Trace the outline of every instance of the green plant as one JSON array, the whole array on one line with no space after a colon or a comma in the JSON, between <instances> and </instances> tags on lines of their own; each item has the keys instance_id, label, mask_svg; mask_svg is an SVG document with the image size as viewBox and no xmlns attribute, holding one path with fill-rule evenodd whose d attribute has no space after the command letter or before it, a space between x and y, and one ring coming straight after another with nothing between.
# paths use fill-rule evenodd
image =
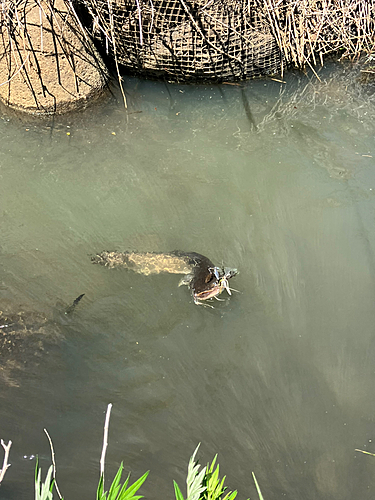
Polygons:
<instances>
[{"instance_id":1,"label":"green plant","mask_svg":"<svg viewBox=\"0 0 375 500\"><path fill-rule=\"evenodd\" d=\"M188 472L186 481L187 485L187 496L186 500L199 500L201 497L201 493L207 488L202 485L206 470L206 466L199 472L200 466L194 462L195 456L199 448L200 444L199 443L189 461L188 468ZM174 485L176 500L185 500L177 484L174 480Z\"/></svg>"},{"instance_id":2,"label":"green plant","mask_svg":"<svg viewBox=\"0 0 375 500\"><path fill-rule=\"evenodd\" d=\"M372 453L358 449L356 449L354 450L362 453L365 454L372 456L375 456L375 454L373 453Z\"/></svg>"},{"instance_id":3,"label":"green plant","mask_svg":"<svg viewBox=\"0 0 375 500\"><path fill-rule=\"evenodd\" d=\"M41 477L41 468L38 469L38 458L36 459L35 478L35 500L53 500L52 488L53 490L54 481L52 478L53 466L51 465L47 473L44 483L42 482Z\"/></svg>"},{"instance_id":4,"label":"green plant","mask_svg":"<svg viewBox=\"0 0 375 500\"><path fill-rule=\"evenodd\" d=\"M264 500L264 499L259 486L254 473L253 471L252 474L256 487L259 498L259 500Z\"/></svg>"},{"instance_id":5,"label":"green plant","mask_svg":"<svg viewBox=\"0 0 375 500\"><path fill-rule=\"evenodd\" d=\"M220 481L219 472L219 464L216 465L217 456L216 454L211 464L209 464L200 471L199 470L200 466L195 461L195 457L200 445L199 443L190 459L188 467L187 484L187 496L186 500L234 500L237 495L237 490L227 493L223 496L227 488L224 484L226 477L225 475ZM174 487L176 500L185 500L183 495L176 481L174 481ZM253 472L253 478L257 489L259 500L264 500L255 476Z\"/></svg>"},{"instance_id":6,"label":"green plant","mask_svg":"<svg viewBox=\"0 0 375 500\"><path fill-rule=\"evenodd\" d=\"M199 443L189 461L188 466L188 470L186 482L187 486L187 495L186 500L235 500L237 495L237 491L225 493L227 488L224 484L226 476L220 479L219 474L219 464L216 464L217 456L216 454L212 461L200 470L200 465L194 461L200 445ZM102 453L100 461L100 477L97 490L96 500L140 500L144 496L136 494L137 492L148 477L149 471L145 473L136 481L129 486L130 472L124 482L121 486L121 479L124 467L122 461L116 474L108 491L104 491L104 481L105 459L106 451L108 443L108 434L110 415L112 405L108 404L104 428L104 435ZM35 500L53 500L53 487L55 487L60 500L63 500L55 479L56 473L55 455L52 441L46 429L44 429L50 443L53 466L52 464L48 471L44 482L42 482L41 475L41 468L38 467L38 457L36 461L35 474ZM185 500L183 495L176 481L173 481L176 500ZM254 473L252 473L259 499L264 500ZM4 464L7 464L7 454L4 460ZM9 453L10 442L6 451ZM8 465L4 465L2 469L6 469ZM5 449L2 441L1 443Z\"/></svg>"},{"instance_id":7,"label":"green plant","mask_svg":"<svg viewBox=\"0 0 375 500\"><path fill-rule=\"evenodd\" d=\"M224 484L226 477L225 475L220 482L219 475L219 464L217 464L215 471L214 469L217 457L216 454L211 464L212 465L207 464L206 473L202 483L206 486L202 499L207 500L220 500L218 499L227 500L234 500L237 495L237 491L227 493L223 498L222 496L227 488Z\"/></svg>"},{"instance_id":8,"label":"green plant","mask_svg":"<svg viewBox=\"0 0 375 500\"><path fill-rule=\"evenodd\" d=\"M144 497L141 495L135 495L135 494L147 478L149 471L148 471L140 478L134 483L128 487L130 472L122 487L120 483L123 470L123 463L121 463L118 471L112 483L108 492L104 492L104 474L101 475L98 486L97 493L97 500L138 500Z\"/></svg>"}]
</instances>

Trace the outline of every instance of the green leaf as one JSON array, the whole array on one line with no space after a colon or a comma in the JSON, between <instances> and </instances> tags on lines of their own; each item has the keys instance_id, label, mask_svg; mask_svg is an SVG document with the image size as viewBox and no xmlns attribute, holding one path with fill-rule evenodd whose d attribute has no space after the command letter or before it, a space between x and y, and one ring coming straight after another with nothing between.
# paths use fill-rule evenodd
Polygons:
<instances>
[{"instance_id":1,"label":"green leaf","mask_svg":"<svg viewBox=\"0 0 375 500\"><path fill-rule=\"evenodd\" d=\"M124 491L122 487L120 494L116 500L134 500L135 498L135 494L139 488L140 488L147 478L150 471L147 471L146 473L128 488ZM130 478L128 477L127 481ZM143 497L139 497L137 498L141 498Z\"/></svg>"},{"instance_id":2,"label":"green leaf","mask_svg":"<svg viewBox=\"0 0 375 500\"><path fill-rule=\"evenodd\" d=\"M234 500L236 498L237 494L237 490L233 491L235 492L230 492L222 499L225 500Z\"/></svg>"},{"instance_id":3,"label":"green leaf","mask_svg":"<svg viewBox=\"0 0 375 500\"><path fill-rule=\"evenodd\" d=\"M203 494L199 500L232 500L237 496L237 491L233 492L228 492L224 498L222 497L227 488L224 484L226 477L225 475L220 481L219 473L220 474L219 464L216 465L217 456L216 454L211 464L207 463L206 473L202 484L207 487L206 491Z\"/></svg>"},{"instance_id":4,"label":"green leaf","mask_svg":"<svg viewBox=\"0 0 375 500\"><path fill-rule=\"evenodd\" d=\"M104 497L104 500L106 496L104 493L104 474L101 474L97 490L97 500L103 500Z\"/></svg>"},{"instance_id":5,"label":"green leaf","mask_svg":"<svg viewBox=\"0 0 375 500\"><path fill-rule=\"evenodd\" d=\"M37 483L38 469L38 465L39 461L38 460L38 456L36 456L35 474L35 483Z\"/></svg>"},{"instance_id":6,"label":"green leaf","mask_svg":"<svg viewBox=\"0 0 375 500\"><path fill-rule=\"evenodd\" d=\"M118 496L118 499L121 499L125 493L126 491L127 486L129 481L130 475L130 473L129 473L126 480L121 489Z\"/></svg>"},{"instance_id":7,"label":"green leaf","mask_svg":"<svg viewBox=\"0 0 375 500\"><path fill-rule=\"evenodd\" d=\"M206 486L203 486L202 482L205 476L206 466L198 473L200 466L195 464L195 456L199 448L200 444L199 443L189 461L188 468L188 472L186 481L187 485L187 500L199 500L202 492L206 490Z\"/></svg>"},{"instance_id":8,"label":"green leaf","mask_svg":"<svg viewBox=\"0 0 375 500\"><path fill-rule=\"evenodd\" d=\"M264 500L264 498L263 497L259 486L254 473L252 471L252 474L256 487L258 495L260 500Z\"/></svg>"},{"instance_id":9,"label":"green leaf","mask_svg":"<svg viewBox=\"0 0 375 500\"><path fill-rule=\"evenodd\" d=\"M120 483L122 473L123 469L123 463L121 462L120 466L113 480L108 493L108 500L116 500L118 492L119 492L121 486Z\"/></svg>"},{"instance_id":10,"label":"green leaf","mask_svg":"<svg viewBox=\"0 0 375 500\"><path fill-rule=\"evenodd\" d=\"M182 494L176 481L173 481L174 485L175 494L176 498L176 500L184 500L184 498Z\"/></svg>"},{"instance_id":11,"label":"green leaf","mask_svg":"<svg viewBox=\"0 0 375 500\"><path fill-rule=\"evenodd\" d=\"M40 496L40 491L41 473L41 469L37 470L39 471L36 470L35 479L35 500L39 500Z\"/></svg>"},{"instance_id":12,"label":"green leaf","mask_svg":"<svg viewBox=\"0 0 375 500\"><path fill-rule=\"evenodd\" d=\"M209 500L215 500L219 499L224 492L227 487L224 487L225 475L220 484L219 473L219 463L214 472L205 473L207 474L203 483L207 486L207 491L205 497ZM212 471L217 456L215 456L211 466L207 465L208 471Z\"/></svg>"},{"instance_id":13,"label":"green leaf","mask_svg":"<svg viewBox=\"0 0 375 500\"><path fill-rule=\"evenodd\" d=\"M213 471L216 461L218 455L216 454L212 461L211 466L209 468L208 472L212 473L211 472Z\"/></svg>"},{"instance_id":14,"label":"green leaf","mask_svg":"<svg viewBox=\"0 0 375 500\"><path fill-rule=\"evenodd\" d=\"M42 500L52 500L51 483L51 479L53 470L53 466L51 465L47 473L47 475L44 483L42 483Z\"/></svg>"},{"instance_id":15,"label":"green leaf","mask_svg":"<svg viewBox=\"0 0 375 500\"><path fill-rule=\"evenodd\" d=\"M228 488L224 487L224 483L226 478L226 476L224 476L221 482L219 487L222 491L223 494L224 492L224 491Z\"/></svg>"},{"instance_id":16,"label":"green leaf","mask_svg":"<svg viewBox=\"0 0 375 500\"><path fill-rule=\"evenodd\" d=\"M45 478L44 484L41 479L41 468L39 468L36 478L35 483L35 500L52 500L53 498L52 489L54 482L52 478L53 466L51 465L47 473L46 480Z\"/></svg>"}]
</instances>

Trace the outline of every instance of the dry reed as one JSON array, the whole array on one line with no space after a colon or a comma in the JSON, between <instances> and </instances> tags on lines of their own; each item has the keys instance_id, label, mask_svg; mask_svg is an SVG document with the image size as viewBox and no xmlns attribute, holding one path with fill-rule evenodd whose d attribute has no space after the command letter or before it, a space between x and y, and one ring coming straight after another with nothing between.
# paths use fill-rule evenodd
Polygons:
<instances>
[{"instance_id":1,"label":"dry reed","mask_svg":"<svg viewBox=\"0 0 375 500\"><path fill-rule=\"evenodd\" d=\"M282 56L281 71L284 67L311 68L319 64L323 65L324 59L329 55L338 55L339 59L346 58L354 59L364 53L368 54L374 52L375 36L375 0L227 0L226 4L229 11L233 6L233 16L238 15L239 9L245 21L241 32L237 33L230 21L225 24L215 10L208 12L208 7L219 6L221 0L192 0L188 2L184 0L152 0L111 0L111 10L106 6L107 0L82 0L92 17L94 28L104 35L108 49L109 44L114 49L117 43L117 56L120 48L126 53L125 59L141 67L145 44L154 43L153 39L145 40L142 30L156 38L160 36L160 26L165 32L165 37L174 30L176 23L188 21L195 33L190 42L192 52L197 38L202 39L208 51L243 65L239 57L234 57L235 50L225 41L230 31L245 41L252 38L255 29L258 33L273 35ZM179 20L177 13L171 26L168 25L167 8L184 11L186 18ZM134 46L138 45L133 54L128 47L121 47L125 36L134 37ZM265 57L267 38L256 57ZM210 27L215 26L216 41L214 44ZM178 55L171 53L170 58L178 63ZM128 19L137 20L138 30ZM158 20L159 30L155 30L155 20ZM143 19L145 27L141 28Z\"/></svg>"},{"instance_id":2,"label":"dry reed","mask_svg":"<svg viewBox=\"0 0 375 500\"><path fill-rule=\"evenodd\" d=\"M126 107L126 100L119 69L119 63L141 70L147 76L148 62L144 59L147 51L155 54L155 62L161 72L173 73L173 67L181 66L181 54L172 42L162 60L158 51L165 52L164 42L169 37L172 41L178 23L190 24L190 31L184 31L184 54L194 53L196 58L186 60L193 73L196 62L198 39L205 50L201 49L202 54L209 52L212 60L227 60L230 66L243 68L245 62L241 46L253 43L251 55L255 61L264 60L265 74L274 73L278 64L282 74L285 67L310 68L314 71L315 65L322 64L327 56L336 55L342 58L356 59L363 53L370 54L375 52L375 0L227 0L226 5L229 13L226 22L218 15L222 0L119 0L63 0L76 19L80 30L87 36L86 31L74 7L80 4L85 6L92 20L92 32L101 37L114 59L120 86ZM43 27L50 22L57 26L62 21L55 16L53 0L47 0L47 8L43 8L40 0L0 0L0 24L3 28L1 43L10 45L13 56L8 79L0 84L4 85L21 73L27 71L36 58L31 45L22 9L34 3L40 7L40 48L43 53ZM166 12L166 6L179 12L170 26ZM62 43L61 48L69 62L72 54ZM231 16L240 15L244 22L239 24L231 21ZM255 46L254 37L258 32L261 41ZM233 73L234 80L242 77L237 74ZM134 44L129 47L128 40L134 40ZM29 56L24 56L25 49L28 49ZM74 74L75 70L73 63L70 69ZM247 79L250 73L242 73ZM234 37L230 43L229 34ZM273 42L276 50L270 48ZM155 43L158 36L161 42Z\"/></svg>"},{"instance_id":3,"label":"dry reed","mask_svg":"<svg viewBox=\"0 0 375 500\"><path fill-rule=\"evenodd\" d=\"M264 21L268 18L269 24L288 66L303 68L307 65L314 66L319 62L323 65L324 56L338 54L340 59L345 58L355 59L364 53L370 54L375 48L375 0L266 0L260 4L264 4L263 17Z\"/></svg>"}]
</instances>

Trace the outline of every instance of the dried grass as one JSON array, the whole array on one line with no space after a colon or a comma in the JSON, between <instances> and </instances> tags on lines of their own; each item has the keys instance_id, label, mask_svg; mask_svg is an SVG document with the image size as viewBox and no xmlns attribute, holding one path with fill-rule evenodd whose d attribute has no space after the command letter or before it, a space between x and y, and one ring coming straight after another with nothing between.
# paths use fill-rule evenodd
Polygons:
<instances>
[{"instance_id":1,"label":"dried grass","mask_svg":"<svg viewBox=\"0 0 375 500\"><path fill-rule=\"evenodd\" d=\"M202 78L230 81L281 72L287 67L310 68L315 72L314 67L323 63L328 55L337 55L341 58L357 59L363 53L375 53L375 0L225 0L154 0L63 0L76 20L78 28L87 37L86 29L82 24L75 9L77 3L83 4L92 18L92 31L95 36L100 37L114 59L125 106L126 100L119 69L119 63L145 74L161 72L173 80L173 74L179 79L192 79L200 72ZM8 79L0 84L5 85L12 79L28 72L36 59L27 29L23 10L32 4L39 6L40 41L40 52L44 50L43 30L48 23L61 31L64 27L55 13L53 0L47 0L47 7L43 7L40 0L0 0L0 43L10 48L13 55ZM70 63L71 57L70 50L62 43L60 48ZM71 64L70 71L75 73L75 66Z\"/></svg>"},{"instance_id":2,"label":"dried grass","mask_svg":"<svg viewBox=\"0 0 375 500\"><path fill-rule=\"evenodd\" d=\"M183 74L182 67L191 65L192 72L208 52L212 61L225 59L233 67L246 66L245 57L253 57L259 68L259 60L264 61L271 74L277 62L282 74L285 67L310 68L314 71L314 66L322 65L327 55L338 55L340 59L345 58L355 59L364 53L373 53L375 41L375 0L227 0L224 8L222 0L153 0L82 0L92 16L94 29L101 32L106 42L107 52L110 46L123 65L146 72L151 69L173 74L173 65L179 73ZM244 52L244 46L252 44L252 51ZM188 58L188 53L194 54L193 60ZM249 72L243 71L244 77L249 77ZM168 48L167 56L161 52ZM255 44L256 37L262 42ZM280 53L275 56L278 47ZM237 79L241 71L236 72Z\"/></svg>"},{"instance_id":3,"label":"dried grass","mask_svg":"<svg viewBox=\"0 0 375 500\"><path fill-rule=\"evenodd\" d=\"M264 0L264 13L267 17L275 38L288 66L303 68L307 65L311 67L323 62L326 55L340 54L340 59L347 58L353 59L358 58L361 54L373 52L375 47L375 0Z\"/></svg>"}]
</instances>

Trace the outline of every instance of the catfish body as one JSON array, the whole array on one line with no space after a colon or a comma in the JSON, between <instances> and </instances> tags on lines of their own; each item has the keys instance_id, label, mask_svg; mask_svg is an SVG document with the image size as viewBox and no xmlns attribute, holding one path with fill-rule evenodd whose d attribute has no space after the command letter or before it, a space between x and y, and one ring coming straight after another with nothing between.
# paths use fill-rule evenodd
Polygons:
<instances>
[{"instance_id":1,"label":"catfish body","mask_svg":"<svg viewBox=\"0 0 375 500\"><path fill-rule=\"evenodd\" d=\"M163 273L180 274L184 275L179 284L189 286L195 303L200 304L202 300L206 300L213 297L217 297L225 288L229 292L228 279L237 274L237 270L231 269L230 275L220 268L214 265L210 259L198 253L194 252L173 251L166 253L142 252L120 252L114 251L110 252L104 251L91 258L92 262L98 264L111 268L121 267L133 270L138 273L146 275Z\"/></svg>"}]
</instances>

